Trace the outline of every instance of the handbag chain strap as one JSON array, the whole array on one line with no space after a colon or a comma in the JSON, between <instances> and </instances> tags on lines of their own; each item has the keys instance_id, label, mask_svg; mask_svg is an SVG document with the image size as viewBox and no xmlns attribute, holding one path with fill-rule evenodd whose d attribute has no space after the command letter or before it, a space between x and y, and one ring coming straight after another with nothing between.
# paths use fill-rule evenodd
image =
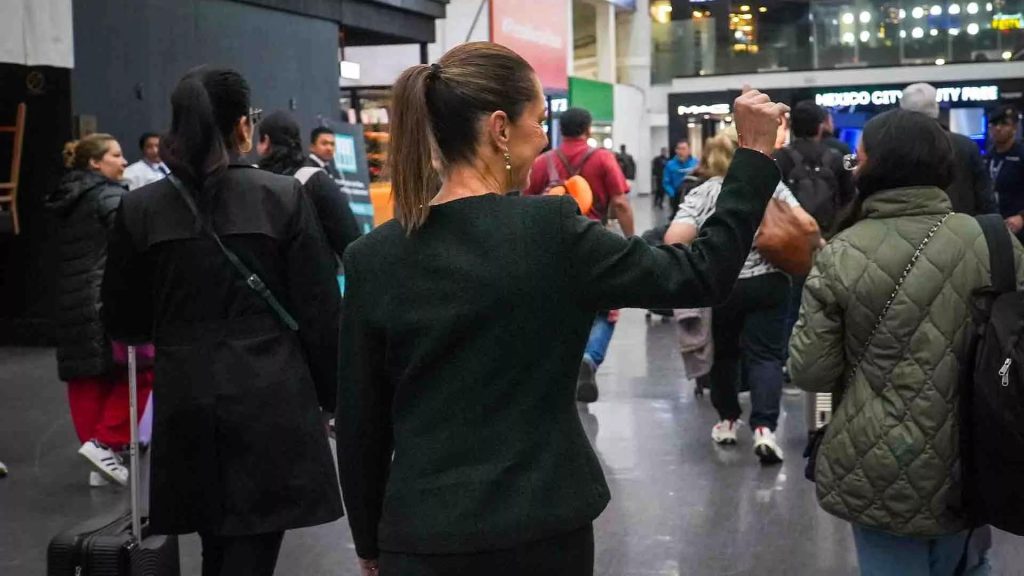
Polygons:
<instances>
[{"instance_id":1,"label":"handbag chain strap","mask_svg":"<svg viewBox=\"0 0 1024 576\"><path fill-rule=\"evenodd\" d=\"M879 315L871 332L847 380L847 389L852 384L858 371L866 356L874 338L884 321L901 288L926 247L940 228L953 213L949 212L942 217L930 230L918 247L904 270L887 302Z\"/></svg>"}]
</instances>

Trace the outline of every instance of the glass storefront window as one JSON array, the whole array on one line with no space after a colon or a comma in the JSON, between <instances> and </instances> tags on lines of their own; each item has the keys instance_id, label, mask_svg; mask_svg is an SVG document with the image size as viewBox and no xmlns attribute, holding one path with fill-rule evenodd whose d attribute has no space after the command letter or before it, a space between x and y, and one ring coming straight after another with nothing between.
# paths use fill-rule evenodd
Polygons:
<instances>
[{"instance_id":1,"label":"glass storefront window","mask_svg":"<svg viewBox=\"0 0 1024 576\"><path fill-rule=\"evenodd\" d=\"M1024 0L977 0L949 2L865 0L813 0L809 3L786 3L746 0L728 2L676 2L690 7L685 15L672 12L672 3L657 0L651 5L652 28L653 82L666 82L675 77L794 70L811 70L1024 60Z\"/></svg>"}]
</instances>

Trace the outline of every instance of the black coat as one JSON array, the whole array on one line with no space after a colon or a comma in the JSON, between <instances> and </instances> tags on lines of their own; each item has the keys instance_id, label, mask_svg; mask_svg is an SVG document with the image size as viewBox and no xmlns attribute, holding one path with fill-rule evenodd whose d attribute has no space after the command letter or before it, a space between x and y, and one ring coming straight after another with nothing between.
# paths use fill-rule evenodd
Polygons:
<instances>
[{"instance_id":1,"label":"black coat","mask_svg":"<svg viewBox=\"0 0 1024 576\"><path fill-rule=\"evenodd\" d=\"M953 182L946 191L952 203L954 211L971 215L999 213L999 207L996 201L989 172L981 156L979 148L969 137L953 132L948 132L954 152Z\"/></svg>"},{"instance_id":2,"label":"black coat","mask_svg":"<svg viewBox=\"0 0 1024 576\"><path fill-rule=\"evenodd\" d=\"M46 199L46 205L60 220L58 235L57 294L54 318L57 332L57 353L59 377L65 381L108 374L114 367L110 343L101 319L101 284L107 259L107 236L126 188L98 173L88 170L73 170L66 175L57 190Z\"/></svg>"},{"instance_id":3,"label":"black coat","mask_svg":"<svg viewBox=\"0 0 1024 576\"><path fill-rule=\"evenodd\" d=\"M714 212L691 249L680 246L649 247L641 238L624 239L578 213L576 202L566 197L475 196L433 207L424 227L409 236L395 221L384 225L352 244L345 256L347 282L338 413L338 455L346 505L358 556L371 559L383 551L431 554L460 553L503 549L573 531L591 522L606 507L610 494L597 458L580 423L575 400L575 383L586 340L597 311L625 307L703 307L726 299L744 263L768 201L780 180L775 163L757 151L738 150Z\"/></svg>"},{"instance_id":4,"label":"black coat","mask_svg":"<svg viewBox=\"0 0 1024 576\"><path fill-rule=\"evenodd\" d=\"M304 182L303 187L315 208L328 244L340 259L348 245L360 237L360 230L346 194L342 192L337 183L324 169L320 168Z\"/></svg>"},{"instance_id":5,"label":"black coat","mask_svg":"<svg viewBox=\"0 0 1024 576\"><path fill-rule=\"evenodd\" d=\"M211 238L197 230L193 217L179 192L167 179L145 186L126 196L111 237L110 254L103 290L106 317L111 333L127 340L153 340L156 346L151 502L151 523L157 533L209 532L224 535L254 534L331 522L342 515L337 479L318 405L333 408L338 372L339 293L335 277L335 258L325 243L312 205L294 178L234 165L215 189L202 192L198 203L225 243L250 268L259 275L300 327L298 332L289 331L264 300L247 286Z\"/></svg>"}]
</instances>

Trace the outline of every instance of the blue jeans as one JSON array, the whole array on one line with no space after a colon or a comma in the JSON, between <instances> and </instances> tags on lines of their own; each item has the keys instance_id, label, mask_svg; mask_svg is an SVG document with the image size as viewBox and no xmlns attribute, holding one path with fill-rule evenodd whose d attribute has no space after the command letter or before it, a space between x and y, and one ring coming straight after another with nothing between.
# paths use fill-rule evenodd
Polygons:
<instances>
[{"instance_id":1,"label":"blue jeans","mask_svg":"<svg viewBox=\"0 0 1024 576\"><path fill-rule=\"evenodd\" d=\"M952 576L962 556L966 542L967 532L934 538L918 538L895 535L856 524L852 524L861 576ZM984 576L990 573L990 566L985 558L972 558L966 574L973 576Z\"/></svg>"},{"instance_id":2,"label":"blue jeans","mask_svg":"<svg viewBox=\"0 0 1024 576\"><path fill-rule=\"evenodd\" d=\"M609 321L609 313L606 311L598 314L594 321L584 355L584 359L590 363L596 369L604 362L615 328L615 323Z\"/></svg>"}]
</instances>

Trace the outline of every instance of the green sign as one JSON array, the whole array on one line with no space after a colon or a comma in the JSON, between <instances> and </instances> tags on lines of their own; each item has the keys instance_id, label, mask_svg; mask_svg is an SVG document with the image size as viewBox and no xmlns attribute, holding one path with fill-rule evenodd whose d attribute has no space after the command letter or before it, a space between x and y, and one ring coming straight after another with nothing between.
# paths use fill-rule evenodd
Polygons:
<instances>
[{"instance_id":1,"label":"green sign","mask_svg":"<svg viewBox=\"0 0 1024 576\"><path fill-rule=\"evenodd\" d=\"M581 78L569 77L569 103L571 107L576 107L588 110L596 122L612 122L614 118L614 90L612 84Z\"/></svg>"}]
</instances>

